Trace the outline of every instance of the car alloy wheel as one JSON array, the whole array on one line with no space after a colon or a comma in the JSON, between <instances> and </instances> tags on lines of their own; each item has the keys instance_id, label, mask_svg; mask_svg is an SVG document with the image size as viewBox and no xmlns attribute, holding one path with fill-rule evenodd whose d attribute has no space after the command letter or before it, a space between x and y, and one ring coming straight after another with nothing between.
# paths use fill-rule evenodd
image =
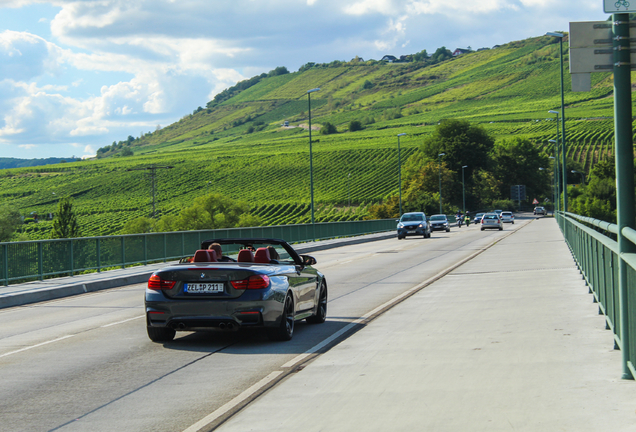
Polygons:
<instances>
[{"instance_id":1,"label":"car alloy wheel","mask_svg":"<svg viewBox=\"0 0 636 432\"><path fill-rule=\"evenodd\" d=\"M268 336L271 340L282 341L287 341L292 339L293 335L295 322L294 317L294 308L293 299L289 293L286 297L280 323L278 327L270 328L268 330Z\"/></svg>"},{"instance_id":2,"label":"car alloy wheel","mask_svg":"<svg viewBox=\"0 0 636 432\"><path fill-rule=\"evenodd\" d=\"M326 285L323 281L321 284L318 304L316 314L307 318L306 321L312 324L318 324L326 322L327 306L328 294Z\"/></svg>"}]
</instances>

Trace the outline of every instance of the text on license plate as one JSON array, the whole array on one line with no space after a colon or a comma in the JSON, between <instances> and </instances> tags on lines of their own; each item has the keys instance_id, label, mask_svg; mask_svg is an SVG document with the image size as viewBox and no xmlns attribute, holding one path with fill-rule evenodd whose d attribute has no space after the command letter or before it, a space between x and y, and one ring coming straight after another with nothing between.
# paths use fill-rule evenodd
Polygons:
<instances>
[{"instance_id":1,"label":"text on license plate","mask_svg":"<svg viewBox=\"0 0 636 432\"><path fill-rule=\"evenodd\" d=\"M218 293L224 291L224 283L186 283L184 289L184 291L188 293Z\"/></svg>"}]
</instances>

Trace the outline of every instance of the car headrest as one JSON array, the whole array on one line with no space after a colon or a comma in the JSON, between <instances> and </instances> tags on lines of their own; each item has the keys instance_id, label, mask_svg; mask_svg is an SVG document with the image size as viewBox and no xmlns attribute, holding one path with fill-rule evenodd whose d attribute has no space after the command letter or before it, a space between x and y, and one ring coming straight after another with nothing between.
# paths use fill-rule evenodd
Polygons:
<instances>
[{"instance_id":1,"label":"car headrest","mask_svg":"<svg viewBox=\"0 0 636 432\"><path fill-rule=\"evenodd\" d=\"M239 251L239 253L237 259L238 262L254 262L254 256L251 250L247 249L243 249Z\"/></svg>"},{"instance_id":2,"label":"car headrest","mask_svg":"<svg viewBox=\"0 0 636 432\"><path fill-rule=\"evenodd\" d=\"M270 263L271 260L268 248L264 247L262 248L258 248L256 251L254 258L254 262L257 263Z\"/></svg>"},{"instance_id":3,"label":"car headrest","mask_svg":"<svg viewBox=\"0 0 636 432\"><path fill-rule=\"evenodd\" d=\"M217 262L216 253L217 252L213 250L209 250L205 249L206 250L198 250L196 251L192 262Z\"/></svg>"}]
</instances>

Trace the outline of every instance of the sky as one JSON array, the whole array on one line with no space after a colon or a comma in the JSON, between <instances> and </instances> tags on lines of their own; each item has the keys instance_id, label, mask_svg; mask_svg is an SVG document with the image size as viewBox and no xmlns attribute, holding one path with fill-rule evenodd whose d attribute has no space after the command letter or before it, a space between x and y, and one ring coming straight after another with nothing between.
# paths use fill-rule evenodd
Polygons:
<instances>
[{"instance_id":1,"label":"sky","mask_svg":"<svg viewBox=\"0 0 636 432\"><path fill-rule=\"evenodd\" d=\"M598 21L608 19L601 0L0 0L0 157L31 158L58 157L91 157L99 148L131 136L136 137L173 123L211 100L216 94L240 81L283 65L292 73L307 62L328 63L334 60L348 61L355 57L378 60L385 55L413 54L425 49L432 54L438 47L475 49L543 35L549 31L567 31L570 21Z\"/></svg>"}]
</instances>

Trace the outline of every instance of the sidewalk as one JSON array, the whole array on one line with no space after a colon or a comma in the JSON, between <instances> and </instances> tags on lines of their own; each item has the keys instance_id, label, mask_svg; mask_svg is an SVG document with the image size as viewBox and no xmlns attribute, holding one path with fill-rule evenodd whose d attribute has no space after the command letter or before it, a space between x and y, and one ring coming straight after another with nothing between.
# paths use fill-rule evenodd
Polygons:
<instances>
[{"instance_id":1,"label":"sidewalk","mask_svg":"<svg viewBox=\"0 0 636 432\"><path fill-rule=\"evenodd\" d=\"M146 282L153 272L171 263L157 263L87 274L43 280L5 286L0 286L0 309L10 307L55 299L79 294ZM388 238L395 237L396 233L392 232L379 233L353 237L325 240L294 245L296 251L303 254L346 245L372 241Z\"/></svg>"},{"instance_id":2,"label":"sidewalk","mask_svg":"<svg viewBox=\"0 0 636 432\"><path fill-rule=\"evenodd\" d=\"M390 310L258 398L216 430L226 432L298 430L309 431L421 431L449 432L500 431L636 431L636 383L622 380L621 353L613 349L613 338L581 277L554 219L544 218L534 221L449 274Z\"/></svg>"}]
</instances>

